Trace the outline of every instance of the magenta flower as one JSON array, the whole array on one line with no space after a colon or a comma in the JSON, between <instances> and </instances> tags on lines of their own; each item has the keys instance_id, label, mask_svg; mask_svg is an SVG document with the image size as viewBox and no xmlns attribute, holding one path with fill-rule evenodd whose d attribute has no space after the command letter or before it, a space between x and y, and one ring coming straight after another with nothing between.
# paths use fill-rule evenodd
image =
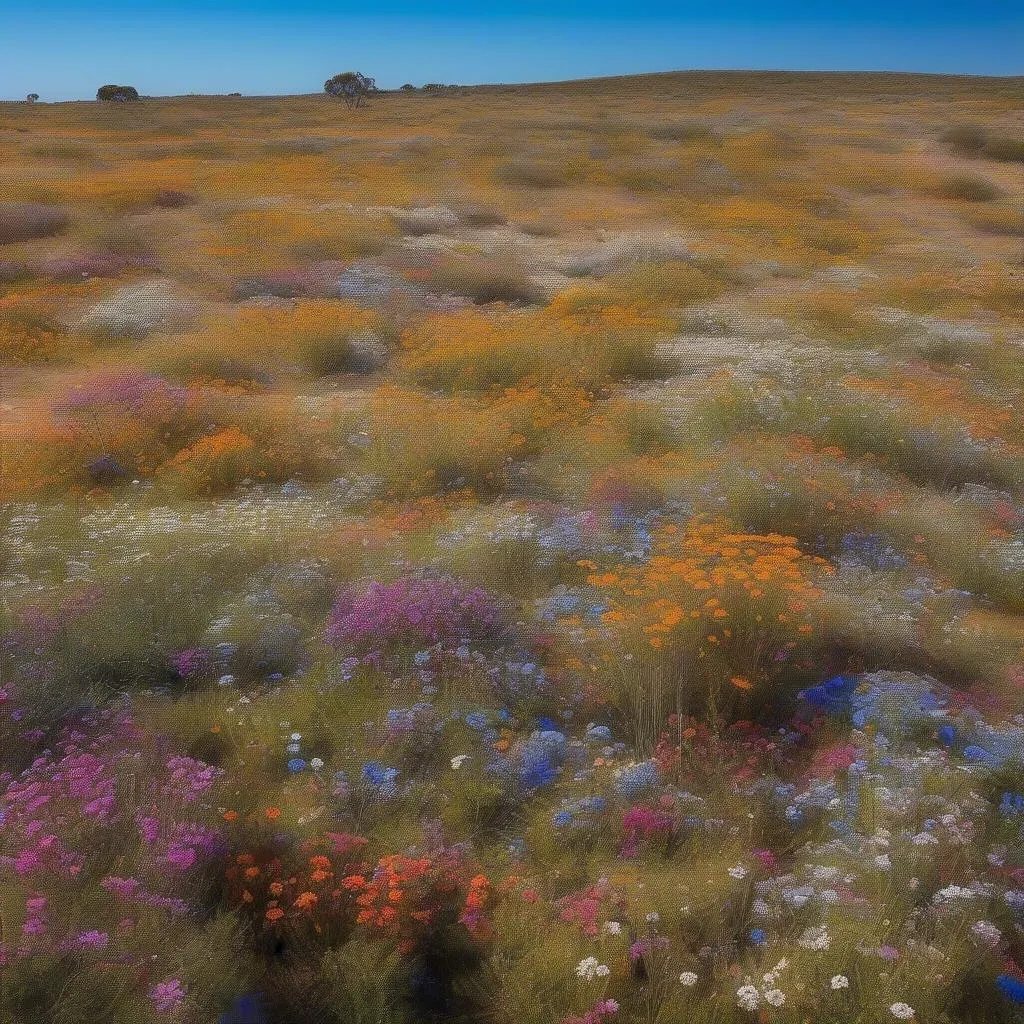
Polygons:
<instances>
[{"instance_id":1,"label":"magenta flower","mask_svg":"<svg viewBox=\"0 0 1024 1024\"><path fill-rule=\"evenodd\" d=\"M633 807L623 815L622 823L624 835L619 854L627 859L638 856L640 840L650 840L658 836L665 836L672 832L674 825L673 817L645 806L640 805Z\"/></svg>"},{"instance_id":2,"label":"magenta flower","mask_svg":"<svg viewBox=\"0 0 1024 1024\"><path fill-rule=\"evenodd\" d=\"M169 979L155 985L149 992L149 997L158 1013L169 1013L175 1011L184 1001L186 994L181 982L177 979Z\"/></svg>"},{"instance_id":3,"label":"magenta flower","mask_svg":"<svg viewBox=\"0 0 1024 1024\"><path fill-rule=\"evenodd\" d=\"M210 670L213 663L209 653L205 649L194 647L185 649L172 656L171 661L173 667L180 677L184 679L194 679L202 676Z\"/></svg>"},{"instance_id":4,"label":"magenta flower","mask_svg":"<svg viewBox=\"0 0 1024 1024\"><path fill-rule=\"evenodd\" d=\"M62 949L73 949L98 951L107 948L110 934L96 930L82 932L61 944Z\"/></svg>"},{"instance_id":5,"label":"magenta flower","mask_svg":"<svg viewBox=\"0 0 1024 1024\"><path fill-rule=\"evenodd\" d=\"M767 870L774 873L778 870L778 861L774 854L769 850L763 849L756 849L751 852L755 858L760 861Z\"/></svg>"},{"instance_id":6,"label":"magenta flower","mask_svg":"<svg viewBox=\"0 0 1024 1024\"><path fill-rule=\"evenodd\" d=\"M379 653L379 648L391 641L428 644L469 639L484 634L497 620L497 605L484 588L468 586L450 576L437 578L407 577L386 585L374 581L360 593L349 589L339 594L328 620L325 636L329 644Z\"/></svg>"},{"instance_id":7,"label":"magenta flower","mask_svg":"<svg viewBox=\"0 0 1024 1024\"><path fill-rule=\"evenodd\" d=\"M132 416L156 423L170 423L184 411L188 396L187 389L169 383L163 378L136 371L99 375L87 384L72 389L54 409L58 413L80 421L102 415Z\"/></svg>"}]
</instances>

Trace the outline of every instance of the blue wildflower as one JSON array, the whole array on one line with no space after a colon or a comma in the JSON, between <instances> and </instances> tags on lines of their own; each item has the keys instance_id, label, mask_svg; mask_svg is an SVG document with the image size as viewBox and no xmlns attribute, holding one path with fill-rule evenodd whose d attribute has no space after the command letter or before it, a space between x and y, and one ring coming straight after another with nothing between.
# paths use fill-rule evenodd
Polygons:
<instances>
[{"instance_id":1,"label":"blue wildflower","mask_svg":"<svg viewBox=\"0 0 1024 1024\"><path fill-rule=\"evenodd\" d=\"M944 725L938 731L938 739L941 744L948 747L952 747L956 743L957 733L956 728L951 725Z\"/></svg>"},{"instance_id":2,"label":"blue wildflower","mask_svg":"<svg viewBox=\"0 0 1024 1024\"><path fill-rule=\"evenodd\" d=\"M1008 815L1013 815L1024 814L1024 794L1005 792L1002 797L999 809L1001 814Z\"/></svg>"},{"instance_id":3,"label":"blue wildflower","mask_svg":"<svg viewBox=\"0 0 1024 1024\"><path fill-rule=\"evenodd\" d=\"M484 730L487 726L487 715L483 712L475 711L468 713L465 717L465 723L471 728L475 730Z\"/></svg>"},{"instance_id":4,"label":"blue wildflower","mask_svg":"<svg viewBox=\"0 0 1024 1024\"><path fill-rule=\"evenodd\" d=\"M840 560L848 564L865 566L876 570L897 569L905 568L908 564L906 557L897 551L882 534L874 533L851 532L844 535L841 541L841 549Z\"/></svg>"},{"instance_id":5,"label":"blue wildflower","mask_svg":"<svg viewBox=\"0 0 1024 1024\"><path fill-rule=\"evenodd\" d=\"M236 998L231 1008L220 1017L218 1024L265 1024L266 1019L261 998L258 993L246 993Z\"/></svg>"},{"instance_id":6,"label":"blue wildflower","mask_svg":"<svg viewBox=\"0 0 1024 1024\"><path fill-rule=\"evenodd\" d=\"M553 782L557 776L557 770L545 754L525 766L520 770L520 780L523 786L528 789L540 788Z\"/></svg>"},{"instance_id":7,"label":"blue wildflower","mask_svg":"<svg viewBox=\"0 0 1024 1024\"><path fill-rule=\"evenodd\" d=\"M856 676L851 675L837 675L816 686L802 692L800 696L813 705L831 713L840 713L846 711L849 706L849 700L857 684Z\"/></svg>"},{"instance_id":8,"label":"blue wildflower","mask_svg":"<svg viewBox=\"0 0 1024 1024\"><path fill-rule=\"evenodd\" d=\"M969 760L982 763L993 766L997 766L999 762L990 752L975 744L971 744L966 747L963 752L965 757Z\"/></svg>"},{"instance_id":9,"label":"blue wildflower","mask_svg":"<svg viewBox=\"0 0 1024 1024\"><path fill-rule=\"evenodd\" d=\"M1018 1005L1024 1005L1024 980L1009 974L1001 974L996 979L996 986L1010 1001Z\"/></svg>"},{"instance_id":10,"label":"blue wildflower","mask_svg":"<svg viewBox=\"0 0 1024 1024\"><path fill-rule=\"evenodd\" d=\"M660 776L656 762L652 760L642 762L624 767L618 772L615 785L618 793L622 796L631 799L660 784Z\"/></svg>"},{"instance_id":11,"label":"blue wildflower","mask_svg":"<svg viewBox=\"0 0 1024 1024\"><path fill-rule=\"evenodd\" d=\"M289 771L295 773L303 771L307 766L307 761L301 758L297 757L288 761L287 766Z\"/></svg>"},{"instance_id":12,"label":"blue wildflower","mask_svg":"<svg viewBox=\"0 0 1024 1024\"><path fill-rule=\"evenodd\" d=\"M552 818L553 825L557 828L563 828L572 824L573 820L572 812L563 810L555 813Z\"/></svg>"},{"instance_id":13,"label":"blue wildflower","mask_svg":"<svg viewBox=\"0 0 1024 1024\"><path fill-rule=\"evenodd\" d=\"M755 928L750 931L749 936L751 943L756 946L764 946L767 942L767 936L765 931L759 928Z\"/></svg>"},{"instance_id":14,"label":"blue wildflower","mask_svg":"<svg viewBox=\"0 0 1024 1024\"><path fill-rule=\"evenodd\" d=\"M374 761L366 763L362 769L362 775L365 781L382 795L387 796L394 796L397 790L396 783L398 770Z\"/></svg>"}]
</instances>

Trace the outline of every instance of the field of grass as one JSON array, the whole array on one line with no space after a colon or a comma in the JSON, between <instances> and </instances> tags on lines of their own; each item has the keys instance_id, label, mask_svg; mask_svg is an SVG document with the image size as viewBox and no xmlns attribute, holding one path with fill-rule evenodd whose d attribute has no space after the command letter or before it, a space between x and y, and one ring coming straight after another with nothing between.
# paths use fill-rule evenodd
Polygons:
<instances>
[{"instance_id":1,"label":"field of grass","mask_svg":"<svg viewBox=\"0 0 1024 1024\"><path fill-rule=\"evenodd\" d=\"M885 1024L1022 1024L1024 1014L1024 84L1021 79L825 74L682 73L568 83L380 94L356 111L329 97L202 97L0 106L0 1022L175 1024Z\"/></svg>"}]
</instances>

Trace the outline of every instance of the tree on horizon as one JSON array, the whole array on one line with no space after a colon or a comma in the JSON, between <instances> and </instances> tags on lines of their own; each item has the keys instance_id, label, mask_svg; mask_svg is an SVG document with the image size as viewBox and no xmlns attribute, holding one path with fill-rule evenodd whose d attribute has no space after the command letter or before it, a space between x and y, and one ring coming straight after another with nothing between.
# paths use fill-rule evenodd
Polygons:
<instances>
[{"instance_id":1,"label":"tree on horizon","mask_svg":"<svg viewBox=\"0 0 1024 1024\"><path fill-rule=\"evenodd\" d=\"M106 102L136 102L140 99L138 91L132 86L108 84L100 87L97 91L96 97L97 101Z\"/></svg>"},{"instance_id":2,"label":"tree on horizon","mask_svg":"<svg viewBox=\"0 0 1024 1024\"><path fill-rule=\"evenodd\" d=\"M324 83L324 89L329 95L343 99L350 108L357 108L362 105L367 95L376 91L375 80L357 71L348 71L334 75Z\"/></svg>"}]
</instances>

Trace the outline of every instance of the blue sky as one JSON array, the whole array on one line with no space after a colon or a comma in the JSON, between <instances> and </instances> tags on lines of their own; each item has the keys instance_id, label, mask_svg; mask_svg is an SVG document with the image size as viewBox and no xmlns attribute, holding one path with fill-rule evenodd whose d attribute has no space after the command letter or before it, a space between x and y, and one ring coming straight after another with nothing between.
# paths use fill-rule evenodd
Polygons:
<instances>
[{"instance_id":1,"label":"blue sky","mask_svg":"<svg viewBox=\"0 0 1024 1024\"><path fill-rule=\"evenodd\" d=\"M352 68L374 76L382 87L430 81L467 83L532 81L695 68L898 70L977 74L1024 74L1024 4L1016 0L863 0L823 2L816 0L740 0L726 5L707 0L441 0L437 3L385 0L363 6L316 0L271 3L267 0L123 0L119 5L65 0L0 0L0 98L18 99L33 91L50 100L91 98L103 82L131 83L146 95L198 92L289 93L317 91L332 73Z\"/></svg>"}]
</instances>

